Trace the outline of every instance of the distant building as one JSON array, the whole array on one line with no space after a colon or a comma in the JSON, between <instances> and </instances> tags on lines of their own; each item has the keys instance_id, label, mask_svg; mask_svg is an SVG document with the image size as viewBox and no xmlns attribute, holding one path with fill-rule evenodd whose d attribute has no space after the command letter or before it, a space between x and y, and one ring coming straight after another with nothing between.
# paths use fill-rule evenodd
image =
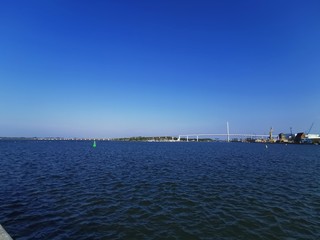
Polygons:
<instances>
[{"instance_id":1,"label":"distant building","mask_svg":"<svg viewBox=\"0 0 320 240\"><path fill-rule=\"evenodd\" d=\"M279 142L281 143L285 143L294 142L295 136L295 135L290 133L284 134L286 133L280 133L278 137L279 137Z\"/></svg>"},{"instance_id":2,"label":"distant building","mask_svg":"<svg viewBox=\"0 0 320 240\"><path fill-rule=\"evenodd\" d=\"M318 134L306 134L305 137L304 141L307 143L318 144L320 143L320 135Z\"/></svg>"},{"instance_id":3,"label":"distant building","mask_svg":"<svg viewBox=\"0 0 320 240\"><path fill-rule=\"evenodd\" d=\"M320 144L320 134L306 134L302 132L300 133L298 133L294 139L294 142L297 143L303 143L316 144Z\"/></svg>"}]
</instances>

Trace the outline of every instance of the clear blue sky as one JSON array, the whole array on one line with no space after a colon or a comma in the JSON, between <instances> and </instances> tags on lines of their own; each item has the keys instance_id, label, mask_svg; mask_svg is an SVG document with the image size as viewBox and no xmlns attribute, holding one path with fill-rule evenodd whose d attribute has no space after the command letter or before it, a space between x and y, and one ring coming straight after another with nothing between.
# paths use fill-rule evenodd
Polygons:
<instances>
[{"instance_id":1,"label":"clear blue sky","mask_svg":"<svg viewBox=\"0 0 320 240\"><path fill-rule=\"evenodd\" d=\"M295 132L308 130L312 122L315 122L313 132L320 133L320 1L272 1L268 0L236 1L176 1L172 0L146 1L119 0L115 1L32 1L9 1L3 0L0 9L0 136L53 136L76 137L113 137L147 135L175 135L187 133L224 133L227 120L230 124L230 131L236 133L267 133L272 125L276 133L289 131L290 126Z\"/></svg>"}]
</instances>

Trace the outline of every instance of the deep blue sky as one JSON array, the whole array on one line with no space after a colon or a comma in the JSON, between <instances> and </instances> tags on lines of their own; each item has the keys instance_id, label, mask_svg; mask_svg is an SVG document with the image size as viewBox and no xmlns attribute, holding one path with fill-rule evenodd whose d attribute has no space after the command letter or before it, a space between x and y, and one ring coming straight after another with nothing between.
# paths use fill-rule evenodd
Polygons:
<instances>
[{"instance_id":1,"label":"deep blue sky","mask_svg":"<svg viewBox=\"0 0 320 240\"><path fill-rule=\"evenodd\" d=\"M64 1L9 1L1 1L0 20L0 136L53 136L76 137L113 137L147 135L175 135L187 133L224 133L227 120L230 124L230 132L266 134L272 125L276 133L289 131L290 126L295 132L308 130L312 122L315 122L313 132L320 132L320 1L255 1L175 1L171 0L151 1Z\"/></svg>"}]
</instances>

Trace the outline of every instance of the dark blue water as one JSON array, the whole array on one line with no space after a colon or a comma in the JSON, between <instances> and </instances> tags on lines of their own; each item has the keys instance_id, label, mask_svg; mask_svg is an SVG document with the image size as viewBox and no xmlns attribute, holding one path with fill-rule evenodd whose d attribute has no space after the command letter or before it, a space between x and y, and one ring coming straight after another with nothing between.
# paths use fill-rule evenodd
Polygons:
<instances>
[{"instance_id":1,"label":"dark blue water","mask_svg":"<svg viewBox=\"0 0 320 240\"><path fill-rule=\"evenodd\" d=\"M0 146L0 222L14 239L320 239L320 146L294 145L269 145L268 149L262 144L228 143L149 143L127 142L97 142L97 148L92 148L92 142L52 141L1 141Z\"/></svg>"}]
</instances>

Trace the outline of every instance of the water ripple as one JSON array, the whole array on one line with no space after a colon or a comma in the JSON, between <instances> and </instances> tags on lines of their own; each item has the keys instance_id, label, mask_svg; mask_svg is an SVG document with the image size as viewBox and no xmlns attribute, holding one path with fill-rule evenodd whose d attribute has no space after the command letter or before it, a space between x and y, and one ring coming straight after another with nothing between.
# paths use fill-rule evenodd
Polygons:
<instances>
[{"instance_id":1,"label":"water ripple","mask_svg":"<svg viewBox=\"0 0 320 240\"><path fill-rule=\"evenodd\" d=\"M92 149L90 142L7 142L1 141L0 164L1 187L0 202L2 224L15 239L320 239L320 196L319 192L320 178L320 150L319 146L273 145L266 150L263 145L257 144L189 143L132 143L98 142L97 149Z\"/></svg>"}]
</instances>

